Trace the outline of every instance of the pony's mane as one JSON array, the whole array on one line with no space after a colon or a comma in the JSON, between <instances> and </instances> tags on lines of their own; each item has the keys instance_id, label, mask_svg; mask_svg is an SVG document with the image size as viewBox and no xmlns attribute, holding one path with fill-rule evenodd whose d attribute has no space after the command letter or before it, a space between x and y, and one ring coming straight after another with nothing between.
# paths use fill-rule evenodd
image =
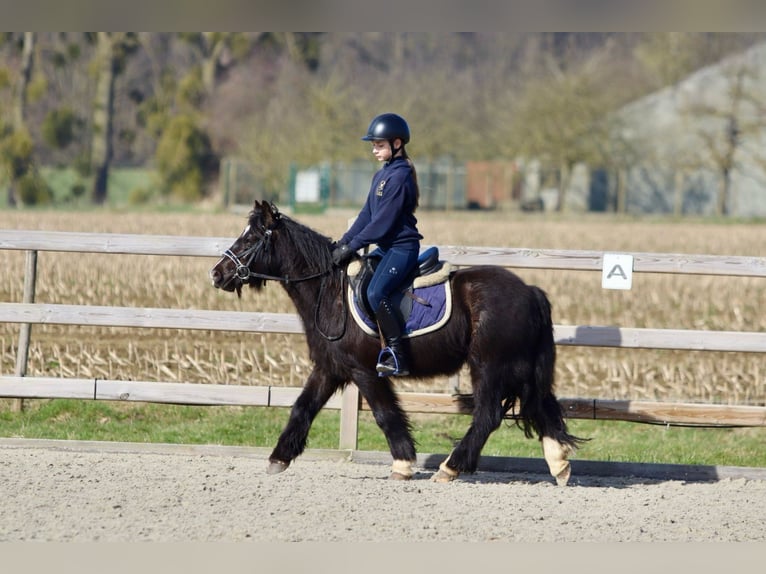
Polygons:
<instances>
[{"instance_id":1,"label":"pony's mane","mask_svg":"<svg viewBox=\"0 0 766 574\"><path fill-rule=\"evenodd\" d=\"M322 272L332 268L331 247L331 239L287 216L280 213L278 223L274 227L274 231L289 238L289 241L275 241L275 248L280 251L278 258L284 266L289 268L293 273L298 272L305 274ZM261 214L254 210L250 216L250 224L263 225ZM285 247L289 243L289 249Z\"/></svg>"}]
</instances>

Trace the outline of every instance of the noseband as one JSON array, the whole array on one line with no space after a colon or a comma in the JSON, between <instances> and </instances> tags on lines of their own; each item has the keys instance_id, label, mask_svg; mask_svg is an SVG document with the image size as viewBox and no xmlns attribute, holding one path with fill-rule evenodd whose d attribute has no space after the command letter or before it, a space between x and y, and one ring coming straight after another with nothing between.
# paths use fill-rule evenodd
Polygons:
<instances>
[{"instance_id":1,"label":"noseband","mask_svg":"<svg viewBox=\"0 0 766 574\"><path fill-rule=\"evenodd\" d=\"M223 257L228 258L235 266L235 276L244 283L248 282L256 274L249 269L251 263L261 250L269 247L272 229L267 229L263 237L254 245L246 250L238 257L230 248L223 252ZM247 262L243 263L240 258L247 258Z\"/></svg>"}]
</instances>

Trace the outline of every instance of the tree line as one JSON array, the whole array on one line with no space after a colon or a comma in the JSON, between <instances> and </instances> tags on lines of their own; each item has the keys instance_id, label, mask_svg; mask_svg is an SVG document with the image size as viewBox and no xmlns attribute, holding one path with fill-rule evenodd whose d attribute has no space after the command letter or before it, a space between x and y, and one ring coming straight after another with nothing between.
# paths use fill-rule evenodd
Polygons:
<instances>
[{"instance_id":1,"label":"tree line","mask_svg":"<svg viewBox=\"0 0 766 574\"><path fill-rule=\"evenodd\" d=\"M117 166L150 166L156 171L156 194L169 201L193 202L215 193L220 158L236 155L249 160L266 187L276 197L284 191L291 163L312 164L324 161L351 161L370 157L369 150L359 139L373 116L384 111L398 112L409 120L413 132L410 150L416 160L449 156L459 161L533 156L560 171L562 191L575 162L611 168L634 160L638 151L616 136L617 109L634 99L674 83L695 70L763 40L762 33L334 33L239 32L151 33L125 32L10 32L0 35L0 164L9 206L44 204L53 198L39 167L46 166L74 168L79 177L71 192L99 205L107 201L110 170Z\"/></svg>"}]
</instances>

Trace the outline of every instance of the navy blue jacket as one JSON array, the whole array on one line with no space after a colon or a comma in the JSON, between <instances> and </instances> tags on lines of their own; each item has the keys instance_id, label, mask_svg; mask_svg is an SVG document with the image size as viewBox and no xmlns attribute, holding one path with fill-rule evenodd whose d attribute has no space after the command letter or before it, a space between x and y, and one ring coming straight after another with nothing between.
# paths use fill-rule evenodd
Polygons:
<instances>
[{"instance_id":1,"label":"navy blue jacket","mask_svg":"<svg viewBox=\"0 0 766 574\"><path fill-rule=\"evenodd\" d=\"M338 243L347 244L353 252L375 242L383 251L395 246L413 245L419 249L419 242L423 238L417 229L417 220L414 214L417 204L416 190L413 179L412 170L406 159L394 158L375 174L365 203L357 218L349 230L344 234Z\"/></svg>"}]
</instances>

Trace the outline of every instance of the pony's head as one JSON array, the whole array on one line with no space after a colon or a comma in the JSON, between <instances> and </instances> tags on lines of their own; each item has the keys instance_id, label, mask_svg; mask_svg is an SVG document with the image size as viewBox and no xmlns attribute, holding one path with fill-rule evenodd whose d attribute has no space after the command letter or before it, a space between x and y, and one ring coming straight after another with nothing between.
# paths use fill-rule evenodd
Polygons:
<instances>
[{"instance_id":1,"label":"pony's head","mask_svg":"<svg viewBox=\"0 0 766 574\"><path fill-rule=\"evenodd\" d=\"M282 223L282 217L275 205L265 201L261 202L256 200L248 218L248 224L239 236L208 273L214 287L229 291L236 291L239 297L243 286L247 284L256 289L262 288L267 278L276 272L273 268L273 235Z\"/></svg>"}]
</instances>

